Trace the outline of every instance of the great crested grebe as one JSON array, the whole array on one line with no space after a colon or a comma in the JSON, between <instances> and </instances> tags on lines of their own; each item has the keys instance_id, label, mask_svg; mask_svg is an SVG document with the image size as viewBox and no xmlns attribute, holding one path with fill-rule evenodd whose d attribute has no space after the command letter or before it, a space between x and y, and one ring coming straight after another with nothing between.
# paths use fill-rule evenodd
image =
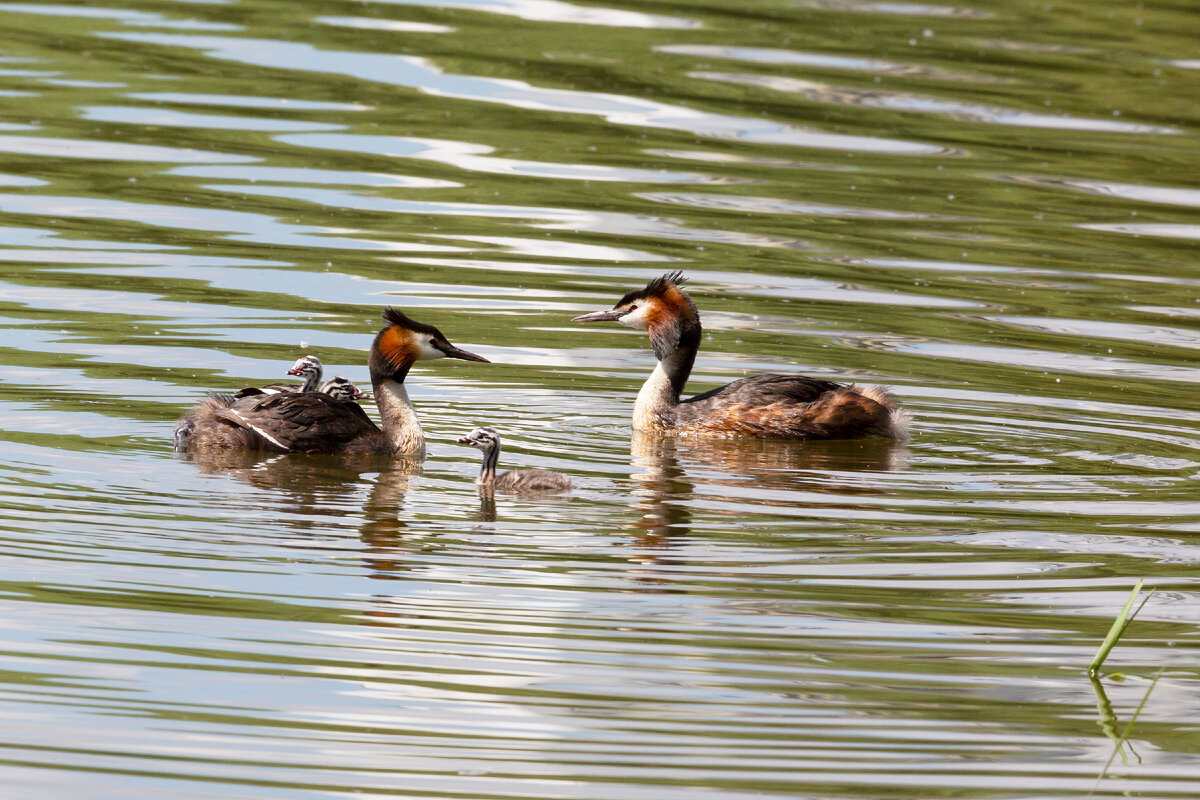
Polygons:
<instances>
[{"instance_id":1,"label":"great crested grebe","mask_svg":"<svg viewBox=\"0 0 1200 800\"><path fill-rule=\"evenodd\" d=\"M250 387L244 388L235 393L233 397L238 398L283 392L312 392L316 391L323 375L323 366L321 362L316 356L306 355L296 361L286 374L294 376L302 376L306 379L303 384L299 385L287 383L275 383L260 387Z\"/></svg>"},{"instance_id":2,"label":"great crested grebe","mask_svg":"<svg viewBox=\"0 0 1200 800\"><path fill-rule=\"evenodd\" d=\"M880 387L861 387L798 375L768 374L739 379L727 385L681 401L680 396L694 364L701 340L701 324L695 304L681 286L685 282L680 272L672 272L653 280L643 289L628 292L611 310L577 316L575 322L613 321L646 331L659 363L638 394L633 411L633 430L693 434L795 439L850 439L870 437L906 438L907 415L887 389Z\"/></svg>"},{"instance_id":3,"label":"great crested grebe","mask_svg":"<svg viewBox=\"0 0 1200 800\"><path fill-rule=\"evenodd\" d=\"M482 451L483 459L481 470L476 482L480 487L519 492L562 492L571 490L572 482L568 477L559 473L543 469L526 469L507 471L497 476L496 470L500 449L500 437L494 429L480 426L458 440L459 444L474 447Z\"/></svg>"},{"instance_id":4,"label":"great crested grebe","mask_svg":"<svg viewBox=\"0 0 1200 800\"><path fill-rule=\"evenodd\" d=\"M486 363L487 359L453 346L436 328L416 322L397 310L389 308L382 313L387 326L380 330L371 345L368 366L383 429L372 422L357 402L344 402L322 392L284 392L236 398L212 394L181 419L175 430L176 449L189 451L213 448L229 448L282 452L319 453L377 453L419 458L425 453L424 435L404 386L404 379L415 362L446 357Z\"/></svg>"}]
</instances>

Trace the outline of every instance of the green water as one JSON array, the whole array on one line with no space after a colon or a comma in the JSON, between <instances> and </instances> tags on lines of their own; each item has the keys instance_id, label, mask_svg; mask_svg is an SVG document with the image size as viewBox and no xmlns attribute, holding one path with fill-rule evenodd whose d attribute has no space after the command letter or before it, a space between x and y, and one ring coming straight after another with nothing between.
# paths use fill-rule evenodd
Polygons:
<instances>
[{"instance_id":1,"label":"green water","mask_svg":"<svg viewBox=\"0 0 1200 800\"><path fill-rule=\"evenodd\" d=\"M70 798L676 798L1191 797L1200 795L1197 546L1200 529L1200 277L1196 276L1199 50L1188 4L795 2L594 4L548 0L229 2L0 6L0 619L0 775L12 796ZM692 391L765 370L891 385L915 417L910 443L709 443L631 438L628 415L654 360L640 332L568 322L675 268L685 270L706 328ZM311 456L178 458L169 447L173 421L207 392L275 381L304 352L364 385L366 351L384 305L398 306L494 364L440 361L418 367L407 382L430 443L424 470ZM562 498L479 497L476 454L453 441L480 423L503 431L504 464L568 472L577 490ZM1156 590L1093 685L1086 665L1139 577ZM1156 675L1160 677L1105 778L1096 781Z\"/></svg>"}]
</instances>

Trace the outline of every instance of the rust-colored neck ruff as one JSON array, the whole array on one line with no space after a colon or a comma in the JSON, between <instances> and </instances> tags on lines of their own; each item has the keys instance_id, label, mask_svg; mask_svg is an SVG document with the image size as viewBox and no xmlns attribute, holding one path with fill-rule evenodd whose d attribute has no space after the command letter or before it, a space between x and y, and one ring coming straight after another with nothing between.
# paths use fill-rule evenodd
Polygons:
<instances>
[{"instance_id":1,"label":"rust-colored neck ruff","mask_svg":"<svg viewBox=\"0 0 1200 800\"><path fill-rule=\"evenodd\" d=\"M418 358L418 349L410 332L394 325L380 331L373 343L368 363L373 384L387 376L402 383L411 367Z\"/></svg>"}]
</instances>

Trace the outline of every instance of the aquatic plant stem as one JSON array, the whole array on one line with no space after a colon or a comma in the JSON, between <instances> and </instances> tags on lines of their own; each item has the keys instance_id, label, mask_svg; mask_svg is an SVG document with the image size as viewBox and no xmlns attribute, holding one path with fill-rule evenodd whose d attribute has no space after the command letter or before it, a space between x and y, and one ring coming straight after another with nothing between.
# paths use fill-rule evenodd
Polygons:
<instances>
[{"instance_id":1,"label":"aquatic plant stem","mask_svg":"<svg viewBox=\"0 0 1200 800\"><path fill-rule=\"evenodd\" d=\"M1093 659L1089 668L1089 675L1095 676L1109 654L1120 638L1144 605L1154 593L1154 589L1151 590L1137 611L1130 613L1132 606L1143 586L1144 579L1139 579L1133 588L1127 601L1110 628L1105 638Z\"/></svg>"}]
</instances>

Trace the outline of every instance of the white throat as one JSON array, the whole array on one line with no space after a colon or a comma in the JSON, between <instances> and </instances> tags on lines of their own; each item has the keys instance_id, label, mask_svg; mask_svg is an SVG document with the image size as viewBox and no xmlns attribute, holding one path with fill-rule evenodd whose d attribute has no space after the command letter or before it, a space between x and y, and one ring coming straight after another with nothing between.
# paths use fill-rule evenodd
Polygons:
<instances>
[{"instance_id":1,"label":"white throat","mask_svg":"<svg viewBox=\"0 0 1200 800\"><path fill-rule=\"evenodd\" d=\"M386 378L374 386L375 399L380 412L384 434L392 445L397 455L423 457L425 453L425 444L423 432L403 383L398 382L390 378Z\"/></svg>"},{"instance_id":2,"label":"white throat","mask_svg":"<svg viewBox=\"0 0 1200 800\"><path fill-rule=\"evenodd\" d=\"M636 399L633 411L632 426L634 430L654 430L662 427L661 415L675 406L678 400L673 391L668 374L662 362L659 362L650 376L643 385Z\"/></svg>"}]
</instances>

